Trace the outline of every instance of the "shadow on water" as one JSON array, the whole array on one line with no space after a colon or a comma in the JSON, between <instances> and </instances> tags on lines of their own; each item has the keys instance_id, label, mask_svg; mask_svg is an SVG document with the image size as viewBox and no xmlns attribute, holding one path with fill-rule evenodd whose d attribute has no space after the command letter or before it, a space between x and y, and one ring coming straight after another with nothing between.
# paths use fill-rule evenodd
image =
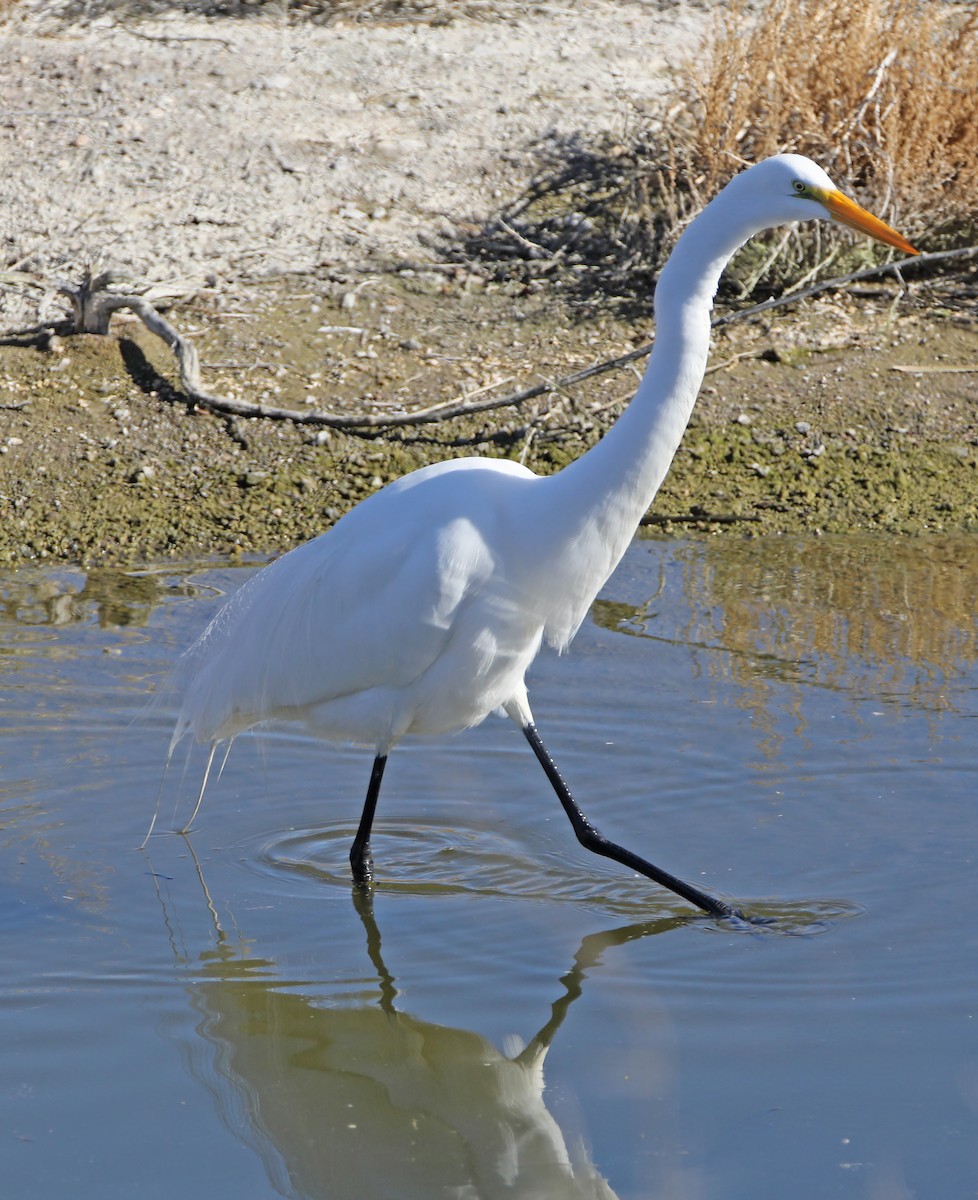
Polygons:
<instances>
[{"instance_id":1,"label":"shadow on water","mask_svg":"<svg viewBox=\"0 0 978 1200\"><path fill-rule=\"evenodd\" d=\"M614 1200L615 1195L579 1140L568 1138L546 1105L543 1061L589 976L608 949L677 929L683 922L668 918L632 923L584 937L567 972L557 980L549 1015L527 1041L505 1054L476 1031L424 1021L399 1007L400 987L385 961L372 892L351 888L374 977L362 980L363 1002L338 1006L315 1000L313 986L279 978L274 960L253 954L239 929L230 935L223 927L196 864L213 935L207 948L190 952L178 937L179 922L156 882L166 930L210 1055L202 1059L199 1045L192 1056L195 1074L208 1089L227 1129L258 1152L273 1185L284 1194L306 1198L428 1200L436 1196Z\"/></svg>"}]
</instances>

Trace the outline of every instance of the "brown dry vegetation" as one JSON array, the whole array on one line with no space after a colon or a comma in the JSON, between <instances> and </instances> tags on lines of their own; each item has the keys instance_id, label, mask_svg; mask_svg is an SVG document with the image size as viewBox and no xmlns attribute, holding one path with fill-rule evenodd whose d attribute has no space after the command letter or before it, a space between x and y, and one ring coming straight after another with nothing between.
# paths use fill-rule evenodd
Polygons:
<instances>
[{"instance_id":1,"label":"brown dry vegetation","mask_svg":"<svg viewBox=\"0 0 978 1200\"><path fill-rule=\"evenodd\" d=\"M682 140L675 152L693 177L696 207L728 179L739 161L751 162L782 151L800 152L817 160L834 176L858 190L867 204L913 233L927 229L929 236L976 220L978 197L978 9L918 0L771 0L745 37L746 4L742 0L719 11L713 48L702 72L685 71L679 94Z\"/></svg>"},{"instance_id":2,"label":"brown dry vegetation","mask_svg":"<svg viewBox=\"0 0 978 1200\"><path fill-rule=\"evenodd\" d=\"M845 188L912 238L923 234L930 250L973 240L978 231L978 8L925 0L768 0L759 10L747 0L719 7L710 45L694 60L675 68L672 100L630 137L590 145L574 142L545 146L543 173L522 198L465 244L465 251L496 262L499 274L511 274L518 259L533 273L569 271L579 295L644 296L683 226L742 165L782 151L799 152L817 160ZM820 222L759 239L741 257L732 277L742 293L782 286L830 264L853 267L885 252Z\"/></svg>"}]
</instances>

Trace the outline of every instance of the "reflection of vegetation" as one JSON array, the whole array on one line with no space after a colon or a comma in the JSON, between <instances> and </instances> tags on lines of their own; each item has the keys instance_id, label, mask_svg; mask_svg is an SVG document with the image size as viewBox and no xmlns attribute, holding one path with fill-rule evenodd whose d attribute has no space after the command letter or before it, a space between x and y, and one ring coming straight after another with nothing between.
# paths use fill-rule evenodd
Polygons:
<instances>
[{"instance_id":1,"label":"reflection of vegetation","mask_svg":"<svg viewBox=\"0 0 978 1200\"><path fill-rule=\"evenodd\" d=\"M761 654L789 664L807 663L814 681L834 688L862 667L861 687L882 695L898 690L926 707L943 705L946 685L960 670L978 660L974 599L978 590L978 541L963 537L926 540L845 538L737 544L719 554L709 545L689 583L690 595L711 595L723 645L743 653L730 658L730 672L739 679L757 672L749 656Z\"/></svg>"},{"instance_id":2,"label":"reflection of vegetation","mask_svg":"<svg viewBox=\"0 0 978 1200\"><path fill-rule=\"evenodd\" d=\"M948 686L955 676L978 661L975 597L978 593L978 540L960 536L923 539L857 538L725 540L692 545L683 557L684 590L690 607L672 628L649 612L651 600L639 608L603 603L595 614L596 621L628 632L716 648L727 653L711 656L709 671L743 685L752 697L750 708L769 709L773 685L803 681L815 686L886 697L895 693L926 709L948 706Z\"/></svg>"},{"instance_id":3,"label":"reflection of vegetation","mask_svg":"<svg viewBox=\"0 0 978 1200\"><path fill-rule=\"evenodd\" d=\"M89 573L78 601L96 606L99 626L143 626L160 598L160 581L154 575L138 575L108 570L94 570Z\"/></svg>"},{"instance_id":4,"label":"reflection of vegetation","mask_svg":"<svg viewBox=\"0 0 978 1200\"><path fill-rule=\"evenodd\" d=\"M77 572L43 572L39 570L7 573L0 580L0 612L5 623L31 626L68 624L78 619L74 614L81 574Z\"/></svg>"},{"instance_id":5,"label":"reflection of vegetation","mask_svg":"<svg viewBox=\"0 0 978 1200\"><path fill-rule=\"evenodd\" d=\"M153 574L138 574L109 570L93 570L86 575L78 571L50 571L39 568L9 573L0 578L0 618L8 623L29 626L84 624L94 621L101 627L144 626L164 590L172 591L168 582Z\"/></svg>"}]
</instances>

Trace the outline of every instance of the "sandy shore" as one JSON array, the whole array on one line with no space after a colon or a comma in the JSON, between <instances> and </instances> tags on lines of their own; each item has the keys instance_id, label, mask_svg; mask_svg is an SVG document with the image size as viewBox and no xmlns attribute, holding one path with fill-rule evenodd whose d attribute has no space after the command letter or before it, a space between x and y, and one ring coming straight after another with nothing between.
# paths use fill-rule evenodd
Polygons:
<instances>
[{"instance_id":1,"label":"sandy shore","mask_svg":"<svg viewBox=\"0 0 978 1200\"><path fill-rule=\"evenodd\" d=\"M3 29L0 92L0 215L5 263L22 269L71 275L89 263L106 264L145 282L228 280L309 269L325 263L362 263L375 255L417 256L446 220L482 220L505 199L519 193L534 168L533 147L550 133L588 137L603 129L624 132L642 106L654 104L664 87L666 62L687 52L704 30L704 10L683 4L590 1L584 5L495 3L492 16L427 23L306 23L200 18L57 20L58 4L19 4ZM0 292L0 322L9 329L32 315L14 295Z\"/></svg>"}]
</instances>

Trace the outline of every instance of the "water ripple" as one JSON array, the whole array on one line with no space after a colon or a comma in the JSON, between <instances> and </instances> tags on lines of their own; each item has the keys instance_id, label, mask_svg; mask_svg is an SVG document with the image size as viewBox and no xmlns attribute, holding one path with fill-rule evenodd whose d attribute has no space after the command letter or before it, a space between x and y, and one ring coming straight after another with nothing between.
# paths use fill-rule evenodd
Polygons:
<instances>
[{"instance_id":1,"label":"water ripple","mask_svg":"<svg viewBox=\"0 0 978 1200\"><path fill-rule=\"evenodd\" d=\"M790 936L812 936L823 933L842 919L860 915L861 907L843 900L821 899L785 902L770 898L734 901L755 921L712 921L692 912L684 901L636 876L599 863L583 865L572 858L573 851L536 855L506 831L456 822L447 824L431 821L400 827L388 825L372 839L376 873L375 888L391 894L422 896L474 896L575 905L616 917L643 919L651 915L701 923L716 930ZM233 849L240 865L268 881L275 889L305 890L307 886L350 888L349 848L355 831L351 825L341 823L275 831L240 843Z\"/></svg>"}]
</instances>

